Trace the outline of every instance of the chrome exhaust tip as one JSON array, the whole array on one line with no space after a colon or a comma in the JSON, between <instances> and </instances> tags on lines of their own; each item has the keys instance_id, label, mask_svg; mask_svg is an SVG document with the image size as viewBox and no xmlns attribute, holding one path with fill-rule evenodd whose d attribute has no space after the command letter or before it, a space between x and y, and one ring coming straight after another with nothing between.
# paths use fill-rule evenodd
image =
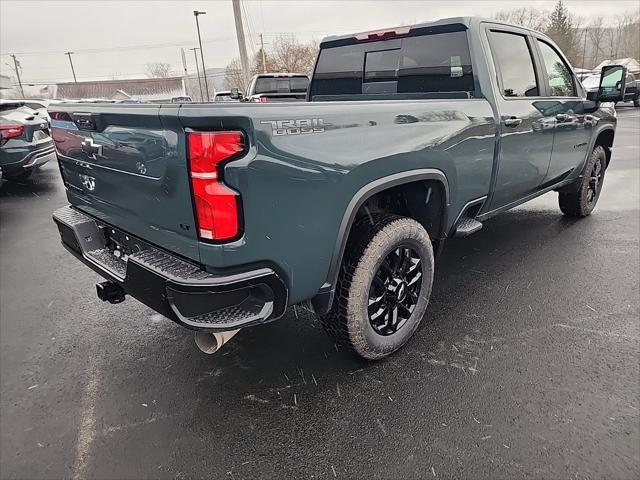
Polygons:
<instances>
[{"instance_id":1,"label":"chrome exhaust tip","mask_svg":"<svg viewBox=\"0 0 640 480\"><path fill-rule=\"evenodd\" d=\"M197 346L204 354L214 354L226 343L238 333L240 329L228 331L211 333L207 332L196 332L194 338Z\"/></svg>"}]
</instances>

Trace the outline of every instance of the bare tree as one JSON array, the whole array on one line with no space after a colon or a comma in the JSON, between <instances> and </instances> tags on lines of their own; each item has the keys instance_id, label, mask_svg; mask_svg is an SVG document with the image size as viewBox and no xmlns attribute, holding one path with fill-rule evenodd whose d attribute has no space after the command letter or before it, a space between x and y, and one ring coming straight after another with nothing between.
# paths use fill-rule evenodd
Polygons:
<instances>
[{"instance_id":1,"label":"bare tree","mask_svg":"<svg viewBox=\"0 0 640 480\"><path fill-rule=\"evenodd\" d=\"M165 78L170 76L172 74L170 73L171 65L168 63L157 62L155 63L150 63L146 64L146 75L150 78Z\"/></svg>"},{"instance_id":2,"label":"bare tree","mask_svg":"<svg viewBox=\"0 0 640 480\"><path fill-rule=\"evenodd\" d=\"M504 22L518 25L535 30L540 31L546 31L548 12L531 7L523 7L512 10L503 10L494 15L496 19Z\"/></svg>"},{"instance_id":3,"label":"bare tree","mask_svg":"<svg viewBox=\"0 0 640 480\"><path fill-rule=\"evenodd\" d=\"M226 66L225 71L224 85L226 89L238 88L243 91L246 89L245 81L243 75L241 63L239 58L235 58Z\"/></svg>"},{"instance_id":4,"label":"bare tree","mask_svg":"<svg viewBox=\"0 0 640 480\"><path fill-rule=\"evenodd\" d=\"M283 72L312 74L319 45L314 41L306 43L300 42L292 36L282 36L275 39L272 50L265 49L264 56L266 68L263 68L262 51L258 51L250 64L250 75L266 72L271 73L278 73ZM244 82L240 60L235 59L226 66L224 84L227 89L233 88L246 89Z\"/></svg>"},{"instance_id":5,"label":"bare tree","mask_svg":"<svg viewBox=\"0 0 640 480\"><path fill-rule=\"evenodd\" d=\"M273 64L274 68L281 72L302 73L311 74L315 63L318 47L316 42L302 43L292 36L280 36L275 39L273 49L269 56Z\"/></svg>"},{"instance_id":6,"label":"bare tree","mask_svg":"<svg viewBox=\"0 0 640 480\"><path fill-rule=\"evenodd\" d=\"M494 15L498 20L519 25L546 33L556 42L567 56L573 65L591 69L605 60L613 60L617 58L640 58L640 9L614 16L605 17L601 16L593 17L587 25L585 18L577 16L568 11L562 1L558 1L553 11L549 12L531 7L523 7L510 10L503 10Z\"/></svg>"},{"instance_id":7,"label":"bare tree","mask_svg":"<svg viewBox=\"0 0 640 480\"><path fill-rule=\"evenodd\" d=\"M585 65L589 65L592 69L607 57L603 50L604 34L606 30L605 21L604 17L598 16L586 27L586 31L588 39L588 51L590 52L590 56L585 61Z\"/></svg>"},{"instance_id":8,"label":"bare tree","mask_svg":"<svg viewBox=\"0 0 640 480\"><path fill-rule=\"evenodd\" d=\"M609 29L608 42L609 52L611 59L622 58L640 58L640 10L633 12L626 12L620 15L616 15L613 20L613 26Z\"/></svg>"}]
</instances>

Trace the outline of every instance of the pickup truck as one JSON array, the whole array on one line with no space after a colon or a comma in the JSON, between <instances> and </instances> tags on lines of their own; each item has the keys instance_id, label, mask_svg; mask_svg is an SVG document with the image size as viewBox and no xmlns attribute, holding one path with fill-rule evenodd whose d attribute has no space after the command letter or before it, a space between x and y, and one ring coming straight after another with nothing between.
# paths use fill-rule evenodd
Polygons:
<instances>
[{"instance_id":1,"label":"pickup truck","mask_svg":"<svg viewBox=\"0 0 640 480\"><path fill-rule=\"evenodd\" d=\"M247 96L245 101L265 103L268 102L287 102L304 101L309 83L309 79L307 75L294 73L268 73L264 74L258 74L253 77L249 84Z\"/></svg>"},{"instance_id":2,"label":"pickup truck","mask_svg":"<svg viewBox=\"0 0 640 480\"><path fill-rule=\"evenodd\" d=\"M69 204L53 213L64 247L107 280L97 285L98 297L116 304L129 295L183 326L196 331L196 344L210 354L241 329L281 318L288 306L303 303L312 306L332 339L368 360L384 358L406 344L426 314L434 276L434 258L449 237L472 235L487 219L545 193L557 190L561 212L577 219L591 214L598 200L613 146L616 122L613 103L624 95L624 67L605 66L599 91L588 98L565 56L549 38L535 31L474 16L323 39L305 102L285 104L240 103L163 105L63 104L51 107L53 135Z\"/></svg>"}]
</instances>

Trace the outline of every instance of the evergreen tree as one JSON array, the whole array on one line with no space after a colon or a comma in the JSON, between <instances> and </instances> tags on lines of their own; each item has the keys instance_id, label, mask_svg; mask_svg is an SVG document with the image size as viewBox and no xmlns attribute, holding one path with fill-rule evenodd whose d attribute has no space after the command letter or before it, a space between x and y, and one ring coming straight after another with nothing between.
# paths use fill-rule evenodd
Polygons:
<instances>
[{"instance_id":1,"label":"evergreen tree","mask_svg":"<svg viewBox=\"0 0 640 480\"><path fill-rule=\"evenodd\" d=\"M573 20L562 0L558 0L549 18L549 23L546 33L557 44L573 65L577 64L578 57L577 52L577 36Z\"/></svg>"}]
</instances>

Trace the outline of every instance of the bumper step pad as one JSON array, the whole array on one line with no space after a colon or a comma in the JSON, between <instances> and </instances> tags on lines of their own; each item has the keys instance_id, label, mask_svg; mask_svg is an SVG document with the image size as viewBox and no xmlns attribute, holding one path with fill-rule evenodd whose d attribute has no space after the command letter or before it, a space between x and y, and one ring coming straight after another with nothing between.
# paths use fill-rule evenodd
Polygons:
<instances>
[{"instance_id":1,"label":"bumper step pad","mask_svg":"<svg viewBox=\"0 0 640 480\"><path fill-rule=\"evenodd\" d=\"M59 229L63 245L85 264L110 281L118 283L128 294L167 317L188 328L199 330L222 331L263 323L279 318L285 311L287 303L287 288L272 268L261 268L247 272L219 275L209 273L198 266L141 241L145 248L129 255L117 257L108 246L104 230L114 231L112 227L70 207L64 207L54 212L53 217Z\"/></svg>"}]
</instances>

